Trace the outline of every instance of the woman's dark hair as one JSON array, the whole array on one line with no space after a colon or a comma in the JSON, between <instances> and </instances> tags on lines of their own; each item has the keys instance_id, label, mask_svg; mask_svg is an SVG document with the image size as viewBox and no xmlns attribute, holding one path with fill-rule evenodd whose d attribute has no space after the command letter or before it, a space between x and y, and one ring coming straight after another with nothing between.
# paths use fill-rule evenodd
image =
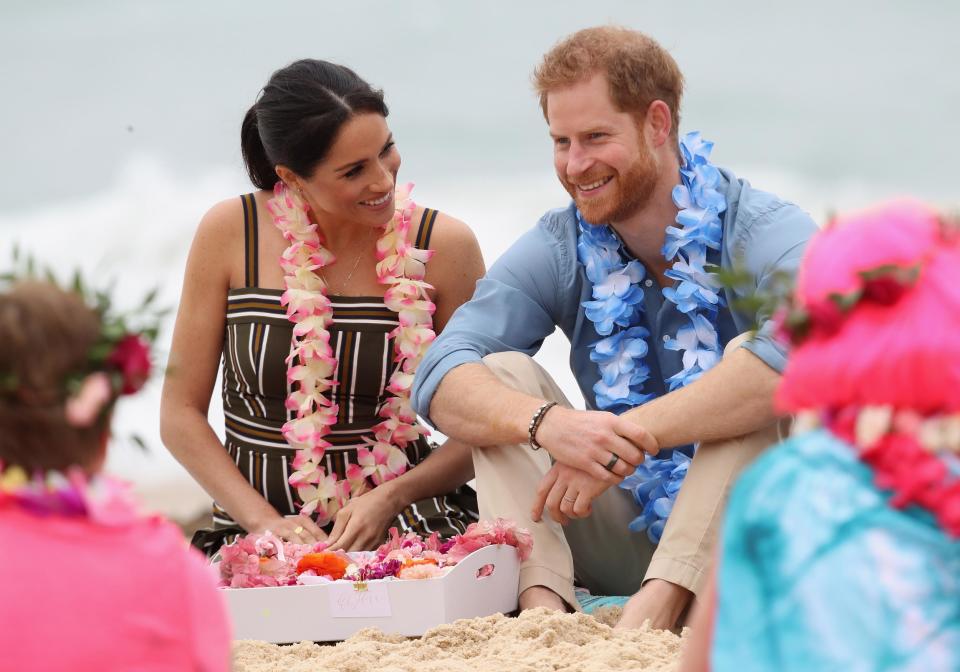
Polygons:
<instances>
[{"instance_id":1,"label":"woman's dark hair","mask_svg":"<svg viewBox=\"0 0 960 672\"><path fill-rule=\"evenodd\" d=\"M358 113L376 113L385 117L389 114L381 90L374 89L349 68L320 60L302 59L273 73L259 98L246 114L241 127L241 148L245 164L252 183L260 189L272 189L278 180L274 166L282 164L301 176L309 177L319 162L325 157L344 122Z\"/></svg>"}]
</instances>

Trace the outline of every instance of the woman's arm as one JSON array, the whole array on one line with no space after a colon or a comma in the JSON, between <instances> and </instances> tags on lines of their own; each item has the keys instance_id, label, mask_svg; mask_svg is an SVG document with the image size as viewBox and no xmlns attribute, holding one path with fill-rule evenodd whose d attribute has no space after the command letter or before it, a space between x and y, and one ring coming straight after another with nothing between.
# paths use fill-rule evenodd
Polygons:
<instances>
[{"instance_id":1,"label":"woman's arm","mask_svg":"<svg viewBox=\"0 0 960 672\"><path fill-rule=\"evenodd\" d=\"M456 309L472 297L477 282L485 273L486 269L480 248L473 231L463 222L439 212L434 225L431 241L435 254L428 264L425 280L435 288L435 298L436 310L433 317L434 330L439 336Z\"/></svg>"},{"instance_id":2,"label":"woman's arm","mask_svg":"<svg viewBox=\"0 0 960 672\"><path fill-rule=\"evenodd\" d=\"M380 543L387 528L397 514L412 503L434 496L446 494L463 485L473 477L472 447L453 440L448 440L434 451L422 462L395 479L382 484L362 495L352 499L336 514L334 526L329 537L332 549L357 550L370 550Z\"/></svg>"},{"instance_id":3,"label":"woman's arm","mask_svg":"<svg viewBox=\"0 0 960 672\"><path fill-rule=\"evenodd\" d=\"M337 515L335 524L330 536L332 547L350 550L367 549L378 543L390 521L409 504L425 498L448 493L473 478L472 447L458 441L448 440L419 465L400 476L349 502ZM434 301L437 307L434 317L434 329L439 334L455 310L472 296L475 284L485 272L484 262L474 233L462 222L439 212L432 237L432 248L437 251L427 266L426 281L435 287Z\"/></svg>"},{"instance_id":4,"label":"woman's arm","mask_svg":"<svg viewBox=\"0 0 960 672\"><path fill-rule=\"evenodd\" d=\"M268 529L287 539L306 542L322 539L324 535L313 522L304 517L284 518L249 484L223 447L207 419L208 406L218 370L224 336L227 294L230 284L230 259L242 259L242 209L238 198L215 205L200 223L189 254L161 402L161 438L170 451L207 492L246 530L252 532ZM299 526L305 529L300 535L292 531Z\"/></svg>"}]
</instances>

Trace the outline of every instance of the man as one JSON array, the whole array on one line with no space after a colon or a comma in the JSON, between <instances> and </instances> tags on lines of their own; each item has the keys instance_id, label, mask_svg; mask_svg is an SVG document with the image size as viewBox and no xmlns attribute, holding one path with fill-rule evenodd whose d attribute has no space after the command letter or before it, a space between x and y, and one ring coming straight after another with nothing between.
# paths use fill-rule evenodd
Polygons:
<instances>
[{"instance_id":1,"label":"man","mask_svg":"<svg viewBox=\"0 0 960 672\"><path fill-rule=\"evenodd\" d=\"M555 171L574 203L549 213L505 253L478 285L472 300L459 309L418 367L413 396L415 409L447 434L473 445L482 518L504 516L529 525L534 536L534 553L521 569L520 607L577 608L573 579L597 594L632 595L619 625L675 628L705 581L725 495L738 472L777 436L772 396L786 358L765 315L743 315L729 308L735 291L721 290L705 268L708 263L745 270L753 282L738 293L767 290L778 275L793 272L815 224L804 212L705 162L710 147L692 135L678 151L678 127L683 78L673 58L653 40L627 28L604 27L581 30L552 48L534 74L541 104L553 140ZM626 529L640 511L630 492L615 486L649 455L690 444L699 446L656 547L648 536ZM557 325L571 341L571 365L590 410L573 410L549 376L529 358ZM756 319L763 324L751 340L744 334ZM650 506L643 512L656 518L664 508Z\"/></svg>"}]
</instances>

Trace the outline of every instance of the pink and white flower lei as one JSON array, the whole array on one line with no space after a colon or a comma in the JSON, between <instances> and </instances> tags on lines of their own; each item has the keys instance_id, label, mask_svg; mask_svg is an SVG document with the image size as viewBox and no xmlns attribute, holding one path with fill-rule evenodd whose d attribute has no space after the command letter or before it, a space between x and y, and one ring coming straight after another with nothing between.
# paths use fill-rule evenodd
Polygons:
<instances>
[{"instance_id":1,"label":"pink and white flower lei","mask_svg":"<svg viewBox=\"0 0 960 672\"><path fill-rule=\"evenodd\" d=\"M397 366L385 389L393 394L378 412L383 421L373 427L374 439L364 438L369 447L358 449L357 464L348 464L345 481L326 473L321 463L329 444L324 438L338 417L338 406L326 395L337 383L332 379L338 363L330 344L329 326L333 320L326 284L317 271L336 260L326 247L316 224L309 220L306 204L299 195L278 181L268 207L289 246L281 256L285 290L280 302L286 307L288 319L295 323L287 376L292 388L285 405L297 414L281 430L288 443L298 451L292 463L295 470L289 480L303 501L301 512L306 515L316 512L319 525L326 525L349 499L404 473L409 465L404 448L429 431L419 424L410 404L410 390L416 368L434 337L432 316L436 308L426 292L433 288L424 281L425 265L434 251L418 249L408 241L414 204L409 195L412 183L396 189L394 215L376 243L378 281L385 286L384 303L399 315L399 326L391 333Z\"/></svg>"}]
</instances>

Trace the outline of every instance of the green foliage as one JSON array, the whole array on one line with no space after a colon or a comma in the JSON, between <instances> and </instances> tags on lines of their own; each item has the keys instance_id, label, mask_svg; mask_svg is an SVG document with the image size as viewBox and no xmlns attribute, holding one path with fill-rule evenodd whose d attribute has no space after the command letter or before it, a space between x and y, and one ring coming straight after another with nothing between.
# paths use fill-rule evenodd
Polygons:
<instances>
[{"instance_id":1,"label":"green foliage","mask_svg":"<svg viewBox=\"0 0 960 672\"><path fill-rule=\"evenodd\" d=\"M730 301L730 308L751 321L748 328L754 332L758 329L761 321L773 315L777 308L788 303L793 290L793 276L785 271L778 271L766 282L767 288L761 291L756 286L756 277L739 263L735 263L729 268L711 264L705 267L713 276L720 287L729 290L733 297Z\"/></svg>"}]
</instances>

